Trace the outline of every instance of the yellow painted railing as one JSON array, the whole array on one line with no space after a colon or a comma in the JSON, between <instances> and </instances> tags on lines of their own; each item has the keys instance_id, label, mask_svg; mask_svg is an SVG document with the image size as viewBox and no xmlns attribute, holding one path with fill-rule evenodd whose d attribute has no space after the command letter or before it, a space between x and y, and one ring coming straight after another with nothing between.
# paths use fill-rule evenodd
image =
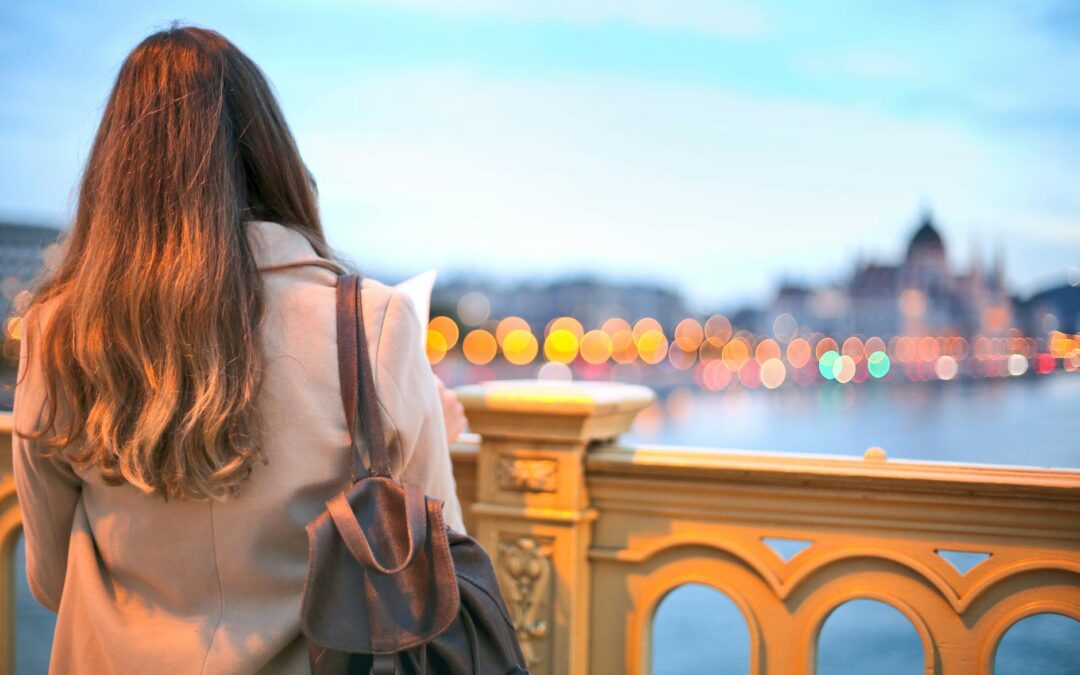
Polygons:
<instances>
[{"instance_id":1,"label":"yellow painted railing","mask_svg":"<svg viewBox=\"0 0 1080 675\"><path fill-rule=\"evenodd\" d=\"M895 461L870 452L867 459L743 453L696 449L624 447L616 439L653 397L647 388L613 384L542 384L531 381L491 383L458 389L474 432L453 447L455 473L470 532L490 551L534 674L648 673L653 615L666 593L686 583L699 583L721 590L742 611L750 633L750 673L797 675L813 672L818 633L831 610L850 599L867 598L889 603L909 619L922 640L926 673L991 673L997 642L1010 626L1030 615L1052 611L1080 621L1080 472ZM0 477L0 573L4 574L0 607L0 652L12 669L11 553L18 528L18 512L9 476ZM990 556L962 575L938 551L979 552ZM797 539L810 544L785 562L763 539ZM0 472L5 472L11 453L3 449Z\"/></svg>"}]
</instances>

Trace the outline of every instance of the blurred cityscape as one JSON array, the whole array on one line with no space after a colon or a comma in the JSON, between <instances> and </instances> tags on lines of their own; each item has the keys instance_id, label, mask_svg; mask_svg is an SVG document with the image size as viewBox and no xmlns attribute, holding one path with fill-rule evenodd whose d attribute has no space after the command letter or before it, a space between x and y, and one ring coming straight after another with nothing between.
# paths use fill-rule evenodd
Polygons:
<instances>
[{"instance_id":1,"label":"blurred cityscape","mask_svg":"<svg viewBox=\"0 0 1080 675\"><path fill-rule=\"evenodd\" d=\"M479 278L460 276L438 285L433 295L428 354L432 363L463 361L473 368L452 371L466 381L518 374L531 365L540 377L641 380L661 389L684 384L691 377L702 389L721 390L731 386L774 389L788 383L805 386L827 381L860 383L870 379L938 380L1047 374L1057 369L1074 372L1080 365L1080 269L1063 283L1022 298L1010 292L1003 252L987 262L974 255L968 268L958 270L931 212L926 211L915 224L903 258L897 261L856 260L850 276L818 287L782 280L769 303L694 315L676 289L640 284L619 284L588 276L502 285Z\"/></svg>"},{"instance_id":2,"label":"blurred cityscape","mask_svg":"<svg viewBox=\"0 0 1080 675\"><path fill-rule=\"evenodd\" d=\"M611 379L648 383L662 392L691 384L715 392L731 387L775 389L785 385L808 386L830 381L857 384L870 380L942 381L1080 371L1080 270L1063 283L1022 298L1009 291L1004 254L999 250L989 262L973 255L967 268L957 268L932 213L926 210L916 222L901 261L856 260L849 275L819 287L782 280L768 303L695 315L677 289L643 283L620 283L592 276L576 276L545 281L527 280L502 285L479 276L457 275L441 281L433 291L427 355L443 378L455 384L504 377ZM18 307L62 232L57 228L0 222L0 291L8 305ZM10 406L10 387L6 387L1 404ZM9 319L8 334L18 329Z\"/></svg>"}]
</instances>

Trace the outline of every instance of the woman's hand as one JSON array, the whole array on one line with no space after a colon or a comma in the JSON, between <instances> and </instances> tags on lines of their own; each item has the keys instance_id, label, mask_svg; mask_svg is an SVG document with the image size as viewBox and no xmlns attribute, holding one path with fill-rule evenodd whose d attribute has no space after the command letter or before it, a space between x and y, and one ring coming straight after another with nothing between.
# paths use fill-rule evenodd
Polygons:
<instances>
[{"instance_id":1,"label":"woman's hand","mask_svg":"<svg viewBox=\"0 0 1080 675\"><path fill-rule=\"evenodd\" d=\"M443 408L448 443L453 443L459 434L465 430L467 423L463 406L460 402L455 391L446 387L438 376L434 375L436 385Z\"/></svg>"}]
</instances>

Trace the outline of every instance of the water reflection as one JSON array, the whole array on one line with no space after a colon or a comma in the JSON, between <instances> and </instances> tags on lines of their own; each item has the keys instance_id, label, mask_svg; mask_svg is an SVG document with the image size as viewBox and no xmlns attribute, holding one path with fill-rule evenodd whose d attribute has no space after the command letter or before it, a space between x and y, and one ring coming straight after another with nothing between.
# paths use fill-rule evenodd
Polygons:
<instances>
[{"instance_id":1,"label":"water reflection","mask_svg":"<svg viewBox=\"0 0 1080 675\"><path fill-rule=\"evenodd\" d=\"M1076 401L1080 400L1080 378L1064 373L1026 381L902 384L872 383L859 387L786 388L775 391L732 390L724 392L705 392L677 387L640 415L627 439L631 443L682 445L700 447L861 456L868 447L881 446L894 458L1080 468L1080 417L1075 414Z\"/></svg>"}]
</instances>

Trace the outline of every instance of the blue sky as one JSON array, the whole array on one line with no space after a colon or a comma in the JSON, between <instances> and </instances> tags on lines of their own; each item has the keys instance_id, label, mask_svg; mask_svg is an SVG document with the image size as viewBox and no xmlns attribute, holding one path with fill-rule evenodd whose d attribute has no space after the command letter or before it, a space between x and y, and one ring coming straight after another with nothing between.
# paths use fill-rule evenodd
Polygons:
<instances>
[{"instance_id":1,"label":"blue sky","mask_svg":"<svg viewBox=\"0 0 1080 675\"><path fill-rule=\"evenodd\" d=\"M218 29L256 59L274 83L305 158L319 182L324 221L333 243L367 267L393 277L435 266L445 270L476 269L500 276L551 275L586 270L621 278L656 279L679 286L703 308L767 296L780 274L815 281L843 276L857 255L887 259L898 255L923 203L935 209L956 264L965 266L973 253L1004 249L1010 278L1020 292L1061 281L1080 258L1080 2L831 2L657 1L446 2L435 0L335 1L65 3L46 1L0 5L0 218L63 223L105 97L123 56L145 35L175 19Z\"/></svg>"}]
</instances>

